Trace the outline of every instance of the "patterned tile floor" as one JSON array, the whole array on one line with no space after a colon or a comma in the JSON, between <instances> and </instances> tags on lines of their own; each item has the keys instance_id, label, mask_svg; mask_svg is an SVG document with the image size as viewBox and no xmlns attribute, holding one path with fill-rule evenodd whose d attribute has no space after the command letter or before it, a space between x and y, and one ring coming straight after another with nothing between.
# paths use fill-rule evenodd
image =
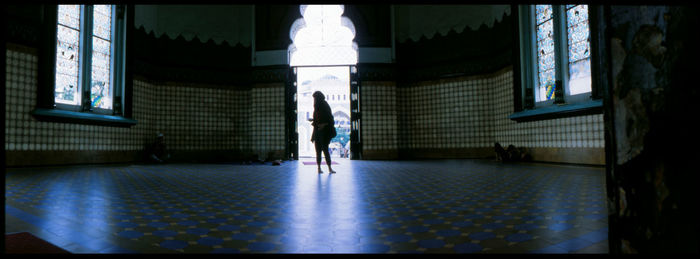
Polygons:
<instances>
[{"instance_id":1,"label":"patterned tile floor","mask_svg":"<svg viewBox=\"0 0 700 259\"><path fill-rule=\"evenodd\" d=\"M197 164L84 166L41 168L8 168L5 177L5 233L28 231L73 253L608 253L604 168L537 164L505 164L488 160L372 161L338 160L337 174L317 174L315 165L303 165L301 161L286 161L281 166L263 165Z\"/></svg>"}]
</instances>

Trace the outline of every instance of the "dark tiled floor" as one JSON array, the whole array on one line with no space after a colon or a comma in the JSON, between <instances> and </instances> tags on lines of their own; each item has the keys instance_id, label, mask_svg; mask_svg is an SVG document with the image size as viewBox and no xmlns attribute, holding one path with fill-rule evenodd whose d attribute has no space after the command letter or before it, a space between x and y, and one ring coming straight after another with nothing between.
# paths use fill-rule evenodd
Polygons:
<instances>
[{"instance_id":1,"label":"dark tiled floor","mask_svg":"<svg viewBox=\"0 0 700 259\"><path fill-rule=\"evenodd\" d=\"M582 167L541 164L504 164L488 160L360 161L338 160L337 174L317 174L315 166L295 161L284 162L281 166L263 165L184 164L154 165L57 167L33 169L6 169L5 233L28 231L73 253L607 253L607 224L603 168Z\"/></svg>"}]
</instances>

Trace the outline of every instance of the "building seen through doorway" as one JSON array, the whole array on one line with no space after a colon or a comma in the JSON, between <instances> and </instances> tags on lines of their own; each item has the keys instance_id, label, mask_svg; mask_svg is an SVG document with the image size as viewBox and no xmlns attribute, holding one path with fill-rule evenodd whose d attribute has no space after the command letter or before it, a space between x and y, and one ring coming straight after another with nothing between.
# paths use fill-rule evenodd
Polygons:
<instances>
[{"instance_id":1,"label":"building seen through doorway","mask_svg":"<svg viewBox=\"0 0 700 259\"><path fill-rule=\"evenodd\" d=\"M329 145L331 156L335 158L347 158L349 153L350 144L349 79L349 67L345 66L338 67L302 67L298 69L298 112L297 116L299 139L299 151L300 157L311 157L315 156L314 145L310 141L313 128L310 122L313 116L313 99L312 94L316 91L321 91L325 96L326 100L330 106L334 116L337 136L331 140L331 144Z\"/></svg>"}]
</instances>

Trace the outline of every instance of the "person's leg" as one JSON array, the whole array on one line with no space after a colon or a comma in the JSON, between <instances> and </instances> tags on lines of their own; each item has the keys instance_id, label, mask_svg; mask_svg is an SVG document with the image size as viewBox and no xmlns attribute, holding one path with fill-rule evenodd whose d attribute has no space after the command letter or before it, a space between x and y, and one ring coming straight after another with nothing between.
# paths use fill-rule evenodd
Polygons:
<instances>
[{"instance_id":1,"label":"person's leg","mask_svg":"<svg viewBox=\"0 0 700 259\"><path fill-rule=\"evenodd\" d=\"M322 147L318 140L314 142L314 143L316 154L317 167L318 173L322 173L321 166L321 159Z\"/></svg>"},{"instance_id":2,"label":"person's leg","mask_svg":"<svg viewBox=\"0 0 700 259\"><path fill-rule=\"evenodd\" d=\"M323 150L325 157L326 163L328 167L329 171L329 173L335 173L335 171L333 171L331 165L332 163L330 154L328 145L324 145L326 146L323 149Z\"/></svg>"}]
</instances>

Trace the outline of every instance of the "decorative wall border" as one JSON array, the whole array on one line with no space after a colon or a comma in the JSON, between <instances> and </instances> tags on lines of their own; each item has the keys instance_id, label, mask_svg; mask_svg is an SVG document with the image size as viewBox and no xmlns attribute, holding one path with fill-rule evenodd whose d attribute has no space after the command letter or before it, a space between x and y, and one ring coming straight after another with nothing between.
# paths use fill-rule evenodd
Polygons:
<instances>
[{"instance_id":1,"label":"decorative wall border","mask_svg":"<svg viewBox=\"0 0 700 259\"><path fill-rule=\"evenodd\" d=\"M496 21L492 27L482 25L478 30L466 29L460 33L451 30L444 36L438 34L431 39L421 38L418 42L409 41L397 44L396 49L397 65L399 74L397 80L401 82L413 82L445 77L451 77L484 74L489 74L513 63L513 49L516 45L513 36L513 24L515 20L512 15L504 15L502 21Z\"/></svg>"},{"instance_id":2,"label":"decorative wall border","mask_svg":"<svg viewBox=\"0 0 700 259\"><path fill-rule=\"evenodd\" d=\"M156 37L153 31L148 33L141 27L133 31L133 48L130 53L133 57L133 74L145 76L151 80L187 82L210 84L226 84L246 87L250 83L251 61L251 47L245 47L239 44L233 47L226 44L217 44L212 40L203 43L196 39L188 41L181 36L175 39L171 39L165 36Z\"/></svg>"}]
</instances>

